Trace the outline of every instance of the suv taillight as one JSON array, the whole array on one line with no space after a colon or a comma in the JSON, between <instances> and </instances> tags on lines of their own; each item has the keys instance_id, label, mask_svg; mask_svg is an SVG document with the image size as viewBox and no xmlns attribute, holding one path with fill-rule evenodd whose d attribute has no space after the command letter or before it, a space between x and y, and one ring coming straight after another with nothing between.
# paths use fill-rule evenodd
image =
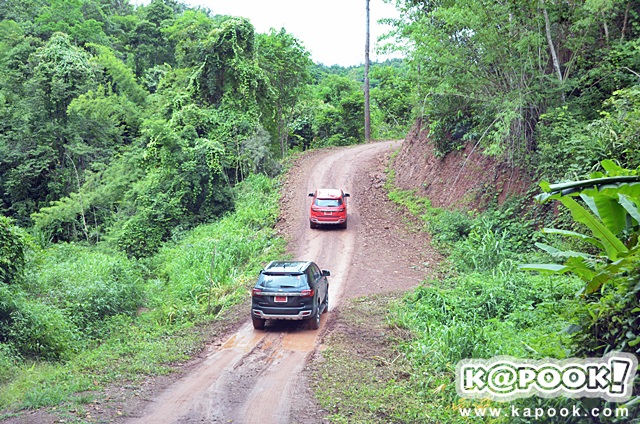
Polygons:
<instances>
[{"instance_id":1,"label":"suv taillight","mask_svg":"<svg viewBox=\"0 0 640 424\"><path fill-rule=\"evenodd\" d=\"M252 291L252 295L253 297L262 296L262 292L261 290L257 288L253 288Z\"/></svg>"},{"instance_id":2,"label":"suv taillight","mask_svg":"<svg viewBox=\"0 0 640 424\"><path fill-rule=\"evenodd\" d=\"M313 297L314 295L314 290L312 289L305 289L300 292L301 297Z\"/></svg>"}]
</instances>

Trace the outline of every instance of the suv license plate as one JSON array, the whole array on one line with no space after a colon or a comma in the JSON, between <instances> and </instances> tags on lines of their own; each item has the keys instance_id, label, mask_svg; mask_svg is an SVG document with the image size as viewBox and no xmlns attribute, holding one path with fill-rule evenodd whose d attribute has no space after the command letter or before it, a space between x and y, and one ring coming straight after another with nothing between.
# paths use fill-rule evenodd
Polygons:
<instances>
[{"instance_id":1,"label":"suv license plate","mask_svg":"<svg viewBox=\"0 0 640 424\"><path fill-rule=\"evenodd\" d=\"M287 296L275 296L274 301L277 302L287 302Z\"/></svg>"}]
</instances>

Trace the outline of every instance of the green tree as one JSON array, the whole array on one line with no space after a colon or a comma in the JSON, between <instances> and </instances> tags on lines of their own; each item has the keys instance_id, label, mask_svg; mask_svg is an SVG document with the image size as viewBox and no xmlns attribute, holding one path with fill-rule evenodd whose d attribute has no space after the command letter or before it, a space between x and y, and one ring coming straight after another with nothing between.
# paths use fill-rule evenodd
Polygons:
<instances>
[{"instance_id":1,"label":"green tree","mask_svg":"<svg viewBox=\"0 0 640 424\"><path fill-rule=\"evenodd\" d=\"M39 12L42 8L47 6L47 0L30 0L26 1L22 0L6 0L0 3L0 21L7 20L13 20L19 22L33 22L36 16L38 16Z\"/></svg>"},{"instance_id":2,"label":"green tree","mask_svg":"<svg viewBox=\"0 0 640 424\"><path fill-rule=\"evenodd\" d=\"M6 209L20 217L20 221L27 220L30 213L43 203L58 198L70 191L73 173L66 149L68 135L66 130L67 118L67 109L73 99L94 85L94 73L86 52L72 45L68 36L61 33L55 33L46 45L40 46L36 39L26 38L10 50L3 63L5 83L2 88L4 103L0 102L0 112L4 118L5 130L1 138L0 149L4 155L0 167L2 174L3 197Z\"/></svg>"},{"instance_id":3,"label":"green tree","mask_svg":"<svg viewBox=\"0 0 640 424\"><path fill-rule=\"evenodd\" d=\"M170 74L162 94L168 101L175 124L182 127L191 127L197 135L221 144L224 148L224 168L229 168L229 179L237 181L242 178L250 161L243 159L243 144L249 139L265 141L264 137L254 137L261 129L261 115L271 94L269 80L258 64L254 27L245 19L222 17L207 20L202 12L186 15L169 30L172 39L177 42L178 64L185 69L189 69L191 73L175 72ZM197 43L192 42L197 35L201 37Z\"/></svg>"},{"instance_id":4,"label":"green tree","mask_svg":"<svg viewBox=\"0 0 640 424\"><path fill-rule=\"evenodd\" d=\"M146 69L152 68L157 65L172 64L175 62L174 58L175 44L165 37L164 30L172 25L175 18L173 9L162 0L154 0L147 6L141 7L138 12L141 17L135 24L128 35L127 43L132 55L135 73L137 77L142 77Z\"/></svg>"},{"instance_id":5,"label":"green tree","mask_svg":"<svg viewBox=\"0 0 640 424\"><path fill-rule=\"evenodd\" d=\"M269 34L257 36L260 67L264 70L274 91L273 100L278 139L282 156L286 155L288 147L289 132L295 106L299 101L310 77L308 70L311 64L310 54L303 46L301 42L282 28L279 32L272 28Z\"/></svg>"},{"instance_id":6,"label":"green tree","mask_svg":"<svg viewBox=\"0 0 640 424\"><path fill-rule=\"evenodd\" d=\"M66 119L66 111L73 98L87 91L87 89L94 80L94 70L90 64L89 57L85 51L72 45L71 41L67 35L62 33L55 33L44 47L35 54L32 61L34 68L34 87L42 98L44 108L48 113L49 118L63 123Z\"/></svg>"},{"instance_id":7,"label":"green tree","mask_svg":"<svg viewBox=\"0 0 640 424\"><path fill-rule=\"evenodd\" d=\"M372 68L372 86L371 95L374 114L373 121L376 138L405 134L410 127L414 118L413 111L412 85L405 68L382 64L375 64Z\"/></svg>"},{"instance_id":8,"label":"green tree","mask_svg":"<svg viewBox=\"0 0 640 424\"><path fill-rule=\"evenodd\" d=\"M55 32L60 32L68 34L76 43L81 44L89 42L107 43L107 37L103 29L105 23L100 20L105 18L99 13L100 9L95 7L94 3L88 2L81 0L53 0L38 10L38 15L35 19L34 26L37 35L45 39L49 39ZM86 18L85 13L91 10L95 11L92 15L96 18Z\"/></svg>"},{"instance_id":9,"label":"green tree","mask_svg":"<svg viewBox=\"0 0 640 424\"><path fill-rule=\"evenodd\" d=\"M331 145L347 145L363 141L364 135L364 128L362 124L364 120L364 101L360 85L357 81L347 77L335 75L328 75L316 88L316 98L322 101L322 105L317 112L314 125L314 131L319 139L326 140Z\"/></svg>"},{"instance_id":10,"label":"green tree","mask_svg":"<svg viewBox=\"0 0 640 424\"><path fill-rule=\"evenodd\" d=\"M115 52L104 46L93 44L87 46L96 51L96 55L91 60L102 68L103 74L106 74L102 82L110 86L113 91L121 96L125 96L132 101L140 105L145 101L147 93L139 85L133 72L120 60L116 57Z\"/></svg>"}]
</instances>

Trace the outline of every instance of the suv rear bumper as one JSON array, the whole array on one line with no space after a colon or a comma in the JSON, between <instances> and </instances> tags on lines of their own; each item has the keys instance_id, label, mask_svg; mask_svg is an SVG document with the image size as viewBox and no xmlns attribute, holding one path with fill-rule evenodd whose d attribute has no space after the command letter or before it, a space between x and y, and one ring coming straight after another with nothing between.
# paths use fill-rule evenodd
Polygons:
<instances>
[{"instance_id":1,"label":"suv rear bumper","mask_svg":"<svg viewBox=\"0 0 640 424\"><path fill-rule=\"evenodd\" d=\"M253 316L263 319L293 320L303 320L311 317L314 312L311 310L305 310L301 311L297 314L266 314L261 310L257 309L253 309L252 312Z\"/></svg>"},{"instance_id":2,"label":"suv rear bumper","mask_svg":"<svg viewBox=\"0 0 640 424\"><path fill-rule=\"evenodd\" d=\"M320 219L315 217L311 217L310 220L312 223L319 224L341 224L345 222L346 222L346 218L330 219Z\"/></svg>"}]
</instances>

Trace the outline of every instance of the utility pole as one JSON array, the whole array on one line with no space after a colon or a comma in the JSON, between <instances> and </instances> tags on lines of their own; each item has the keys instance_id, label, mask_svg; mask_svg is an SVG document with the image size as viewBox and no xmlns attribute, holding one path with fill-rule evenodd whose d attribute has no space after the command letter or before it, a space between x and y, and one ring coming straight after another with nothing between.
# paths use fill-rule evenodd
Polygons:
<instances>
[{"instance_id":1,"label":"utility pole","mask_svg":"<svg viewBox=\"0 0 640 424\"><path fill-rule=\"evenodd\" d=\"M365 51L365 60L364 83L364 102L365 138L365 142L369 142L371 138L370 108L370 98L369 75L369 67L370 31L370 0L366 0L366 28Z\"/></svg>"}]
</instances>

